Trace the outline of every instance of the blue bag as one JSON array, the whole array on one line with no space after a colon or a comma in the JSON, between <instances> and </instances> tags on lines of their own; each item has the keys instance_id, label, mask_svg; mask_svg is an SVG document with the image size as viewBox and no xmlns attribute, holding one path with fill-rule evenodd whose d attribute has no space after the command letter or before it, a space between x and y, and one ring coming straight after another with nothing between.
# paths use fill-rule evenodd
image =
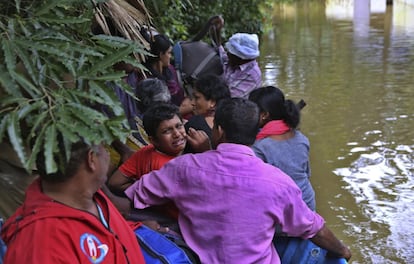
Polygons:
<instances>
[{"instance_id":1,"label":"blue bag","mask_svg":"<svg viewBox=\"0 0 414 264\"><path fill-rule=\"evenodd\" d=\"M327 256L327 251L319 247L313 243L309 240L304 240L300 238L290 237L284 237L276 236L273 241L279 256L282 264L345 264L348 262L343 258L336 258Z\"/></svg>"},{"instance_id":2,"label":"blue bag","mask_svg":"<svg viewBox=\"0 0 414 264\"><path fill-rule=\"evenodd\" d=\"M3 262L3 259L5 255L6 251L6 245L2 239L0 237L0 264L4 263ZM3 223L3 219L1 217L0 220L0 234L1 232L1 231Z\"/></svg>"},{"instance_id":3,"label":"blue bag","mask_svg":"<svg viewBox=\"0 0 414 264\"><path fill-rule=\"evenodd\" d=\"M163 234L153 230L145 226L139 226L135 231L137 238L139 243L146 263L151 264L171 263L172 264L192 264L197 263L190 260L190 257L192 260L195 255L188 257L188 251L179 246L175 240L180 238L175 238L170 234Z\"/></svg>"}]
</instances>

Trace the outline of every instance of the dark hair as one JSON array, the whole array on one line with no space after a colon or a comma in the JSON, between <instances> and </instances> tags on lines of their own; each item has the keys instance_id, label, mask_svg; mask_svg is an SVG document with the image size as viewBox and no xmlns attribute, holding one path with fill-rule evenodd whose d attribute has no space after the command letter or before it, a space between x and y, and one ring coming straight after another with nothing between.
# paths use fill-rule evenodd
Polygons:
<instances>
[{"instance_id":1,"label":"dark hair","mask_svg":"<svg viewBox=\"0 0 414 264\"><path fill-rule=\"evenodd\" d=\"M175 105L171 103L156 103L147 109L144 114L143 119L143 125L146 132L148 136L156 137L156 133L159 126L162 121L172 119L176 115L181 119L179 112L179 108Z\"/></svg>"},{"instance_id":2,"label":"dark hair","mask_svg":"<svg viewBox=\"0 0 414 264\"><path fill-rule=\"evenodd\" d=\"M279 88L272 86L265 86L252 91L249 95L249 99L257 104L261 112L268 112L270 120L282 120L290 127L295 129L299 125L300 119L300 111L296 104L290 99L285 100L285 97L283 93Z\"/></svg>"},{"instance_id":3,"label":"dark hair","mask_svg":"<svg viewBox=\"0 0 414 264\"><path fill-rule=\"evenodd\" d=\"M64 154L65 145L62 134L58 134L57 139L58 148L63 151L53 153L54 160L58 167L57 171L53 173L47 173L45 161L44 150L40 150L36 158L36 165L38 174L41 179L47 182L55 183L64 182L69 179L76 174L80 167L82 163L86 160L88 153L91 149L97 152L99 152L98 148L94 145L90 145L82 141L77 142L72 144L70 148L70 155L67 159Z\"/></svg>"},{"instance_id":4,"label":"dark hair","mask_svg":"<svg viewBox=\"0 0 414 264\"><path fill-rule=\"evenodd\" d=\"M214 120L214 126L216 127L220 126L224 130L226 138L226 142L240 144L249 146L253 144L259 127L259 110L256 104L246 99L240 98L229 98L221 100L216 109Z\"/></svg>"},{"instance_id":5,"label":"dark hair","mask_svg":"<svg viewBox=\"0 0 414 264\"><path fill-rule=\"evenodd\" d=\"M171 99L171 95L166 84L162 81L156 78L149 78L143 80L138 83L137 88L135 94L139 100L136 104L138 109L141 113L145 112L147 108L157 102L169 102Z\"/></svg>"},{"instance_id":6,"label":"dark hair","mask_svg":"<svg viewBox=\"0 0 414 264\"><path fill-rule=\"evenodd\" d=\"M159 57L160 53L164 53L173 45L170 39L165 35L161 34L158 34L147 40L150 42L150 53L156 56L149 56L148 59L148 63L152 63L159 60Z\"/></svg>"},{"instance_id":7,"label":"dark hair","mask_svg":"<svg viewBox=\"0 0 414 264\"><path fill-rule=\"evenodd\" d=\"M200 77L195 83L195 90L199 91L204 96L206 100L213 100L217 103L221 100L226 98L230 98L230 91L224 80L220 77L216 75L210 74Z\"/></svg>"}]
</instances>

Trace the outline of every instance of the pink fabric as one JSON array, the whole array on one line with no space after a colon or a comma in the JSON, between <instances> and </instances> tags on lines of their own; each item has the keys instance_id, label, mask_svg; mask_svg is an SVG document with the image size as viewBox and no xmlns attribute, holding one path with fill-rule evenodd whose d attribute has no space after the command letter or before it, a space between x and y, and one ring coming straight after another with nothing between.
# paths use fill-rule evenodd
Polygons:
<instances>
[{"instance_id":1,"label":"pink fabric","mask_svg":"<svg viewBox=\"0 0 414 264\"><path fill-rule=\"evenodd\" d=\"M179 225L183 236L188 245L199 255L201 263L218 264L248 263L265 264L279 264L280 260L272 242L276 225L280 225L283 231L291 236L300 237L307 239L313 237L324 226L324 218L309 209L302 199L302 193L293 180L279 169L263 162L260 158L256 157L252 149L246 146L228 143L221 143L216 150L207 151L199 154L187 154L179 156L165 164L160 170L152 171L139 179L124 192L133 202L135 208L145 208L149 206L174 201L180 211L179 218Z\"/></svg>"},{"instance_id":2,"label":"pink fabric","mask_svg":"<svg viewBox=\"0 0 414 264\"><path fill-rule=\"evenodd\" d=\"M228 57L223 47L220 45L219 51L222 58L224 62L223 67L224 73L224 78L230 90L231 97L236 97L243 98L247 99L250 93L254 90L260 87L262 83L262 76L260 68L257 61L253 60L241 65L235 67L231 67L228 63Z\"/></svg>"},{"instance_id":3,"label":"pink fabric","mask_svg":"<svg viewBox=\"0 0 414 264\"><path fill-rule=\"evenodd\" d=\"M257 139L262 139L272 135L280 135L285 133L289 131L290 129L290 127L282 120L274 120L269 122L268 122L257 135L256 138Z\"/></svg>"}]
</instances>

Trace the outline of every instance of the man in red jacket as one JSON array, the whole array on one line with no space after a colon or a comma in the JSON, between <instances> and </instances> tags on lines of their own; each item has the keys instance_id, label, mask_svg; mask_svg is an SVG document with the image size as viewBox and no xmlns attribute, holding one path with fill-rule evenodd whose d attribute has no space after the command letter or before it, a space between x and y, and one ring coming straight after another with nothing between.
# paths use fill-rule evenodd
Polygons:
<instances>
[{"instance_id":1,"label":"man in red jacket","mask_svg":"<svg viewBox=\"0 0 414 264\"><path fill-rule=\"evenodd\" d=\"M126 222L101 189L106 180L109 161L109 156L105 148L101 145L89 145L81 141L72 145L71 156L66 164L65 169L52 174L47 174L44 165L44 159L41 154L37 162L39 177L28 187L23 205L6 221L1 234L2 239L6 242L8 249L3 263L40 263L45 264L54 263L145 263L133 229L139 225Z\"/></svg>"}]
</instances>

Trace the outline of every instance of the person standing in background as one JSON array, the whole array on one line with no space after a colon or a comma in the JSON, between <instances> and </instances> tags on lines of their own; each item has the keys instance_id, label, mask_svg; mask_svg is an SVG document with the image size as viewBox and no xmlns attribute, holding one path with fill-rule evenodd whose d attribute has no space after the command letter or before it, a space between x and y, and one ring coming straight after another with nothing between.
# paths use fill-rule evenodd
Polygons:
<instances>
[{"instance_id":1,"label":"person standing in background","mask_svg":"<svg viewBox=\"0 0 414 264\"><path fill-rule=\"evenodd\" d=\"M257 34L239 33L233 34L225 44L225 50L222 45L221 34L221 30L224 25L224 19L220 16L212 16L204 27L192 40L199 40L210 30L214 30L213 39L219 48L219 52L223 62L223 77L230 90L231 97L238 97L247 99L250 92L258 88L262 85L262 74L256 59L260 56L259 45L259 40Z\"/></svg>"}]
</instances>

